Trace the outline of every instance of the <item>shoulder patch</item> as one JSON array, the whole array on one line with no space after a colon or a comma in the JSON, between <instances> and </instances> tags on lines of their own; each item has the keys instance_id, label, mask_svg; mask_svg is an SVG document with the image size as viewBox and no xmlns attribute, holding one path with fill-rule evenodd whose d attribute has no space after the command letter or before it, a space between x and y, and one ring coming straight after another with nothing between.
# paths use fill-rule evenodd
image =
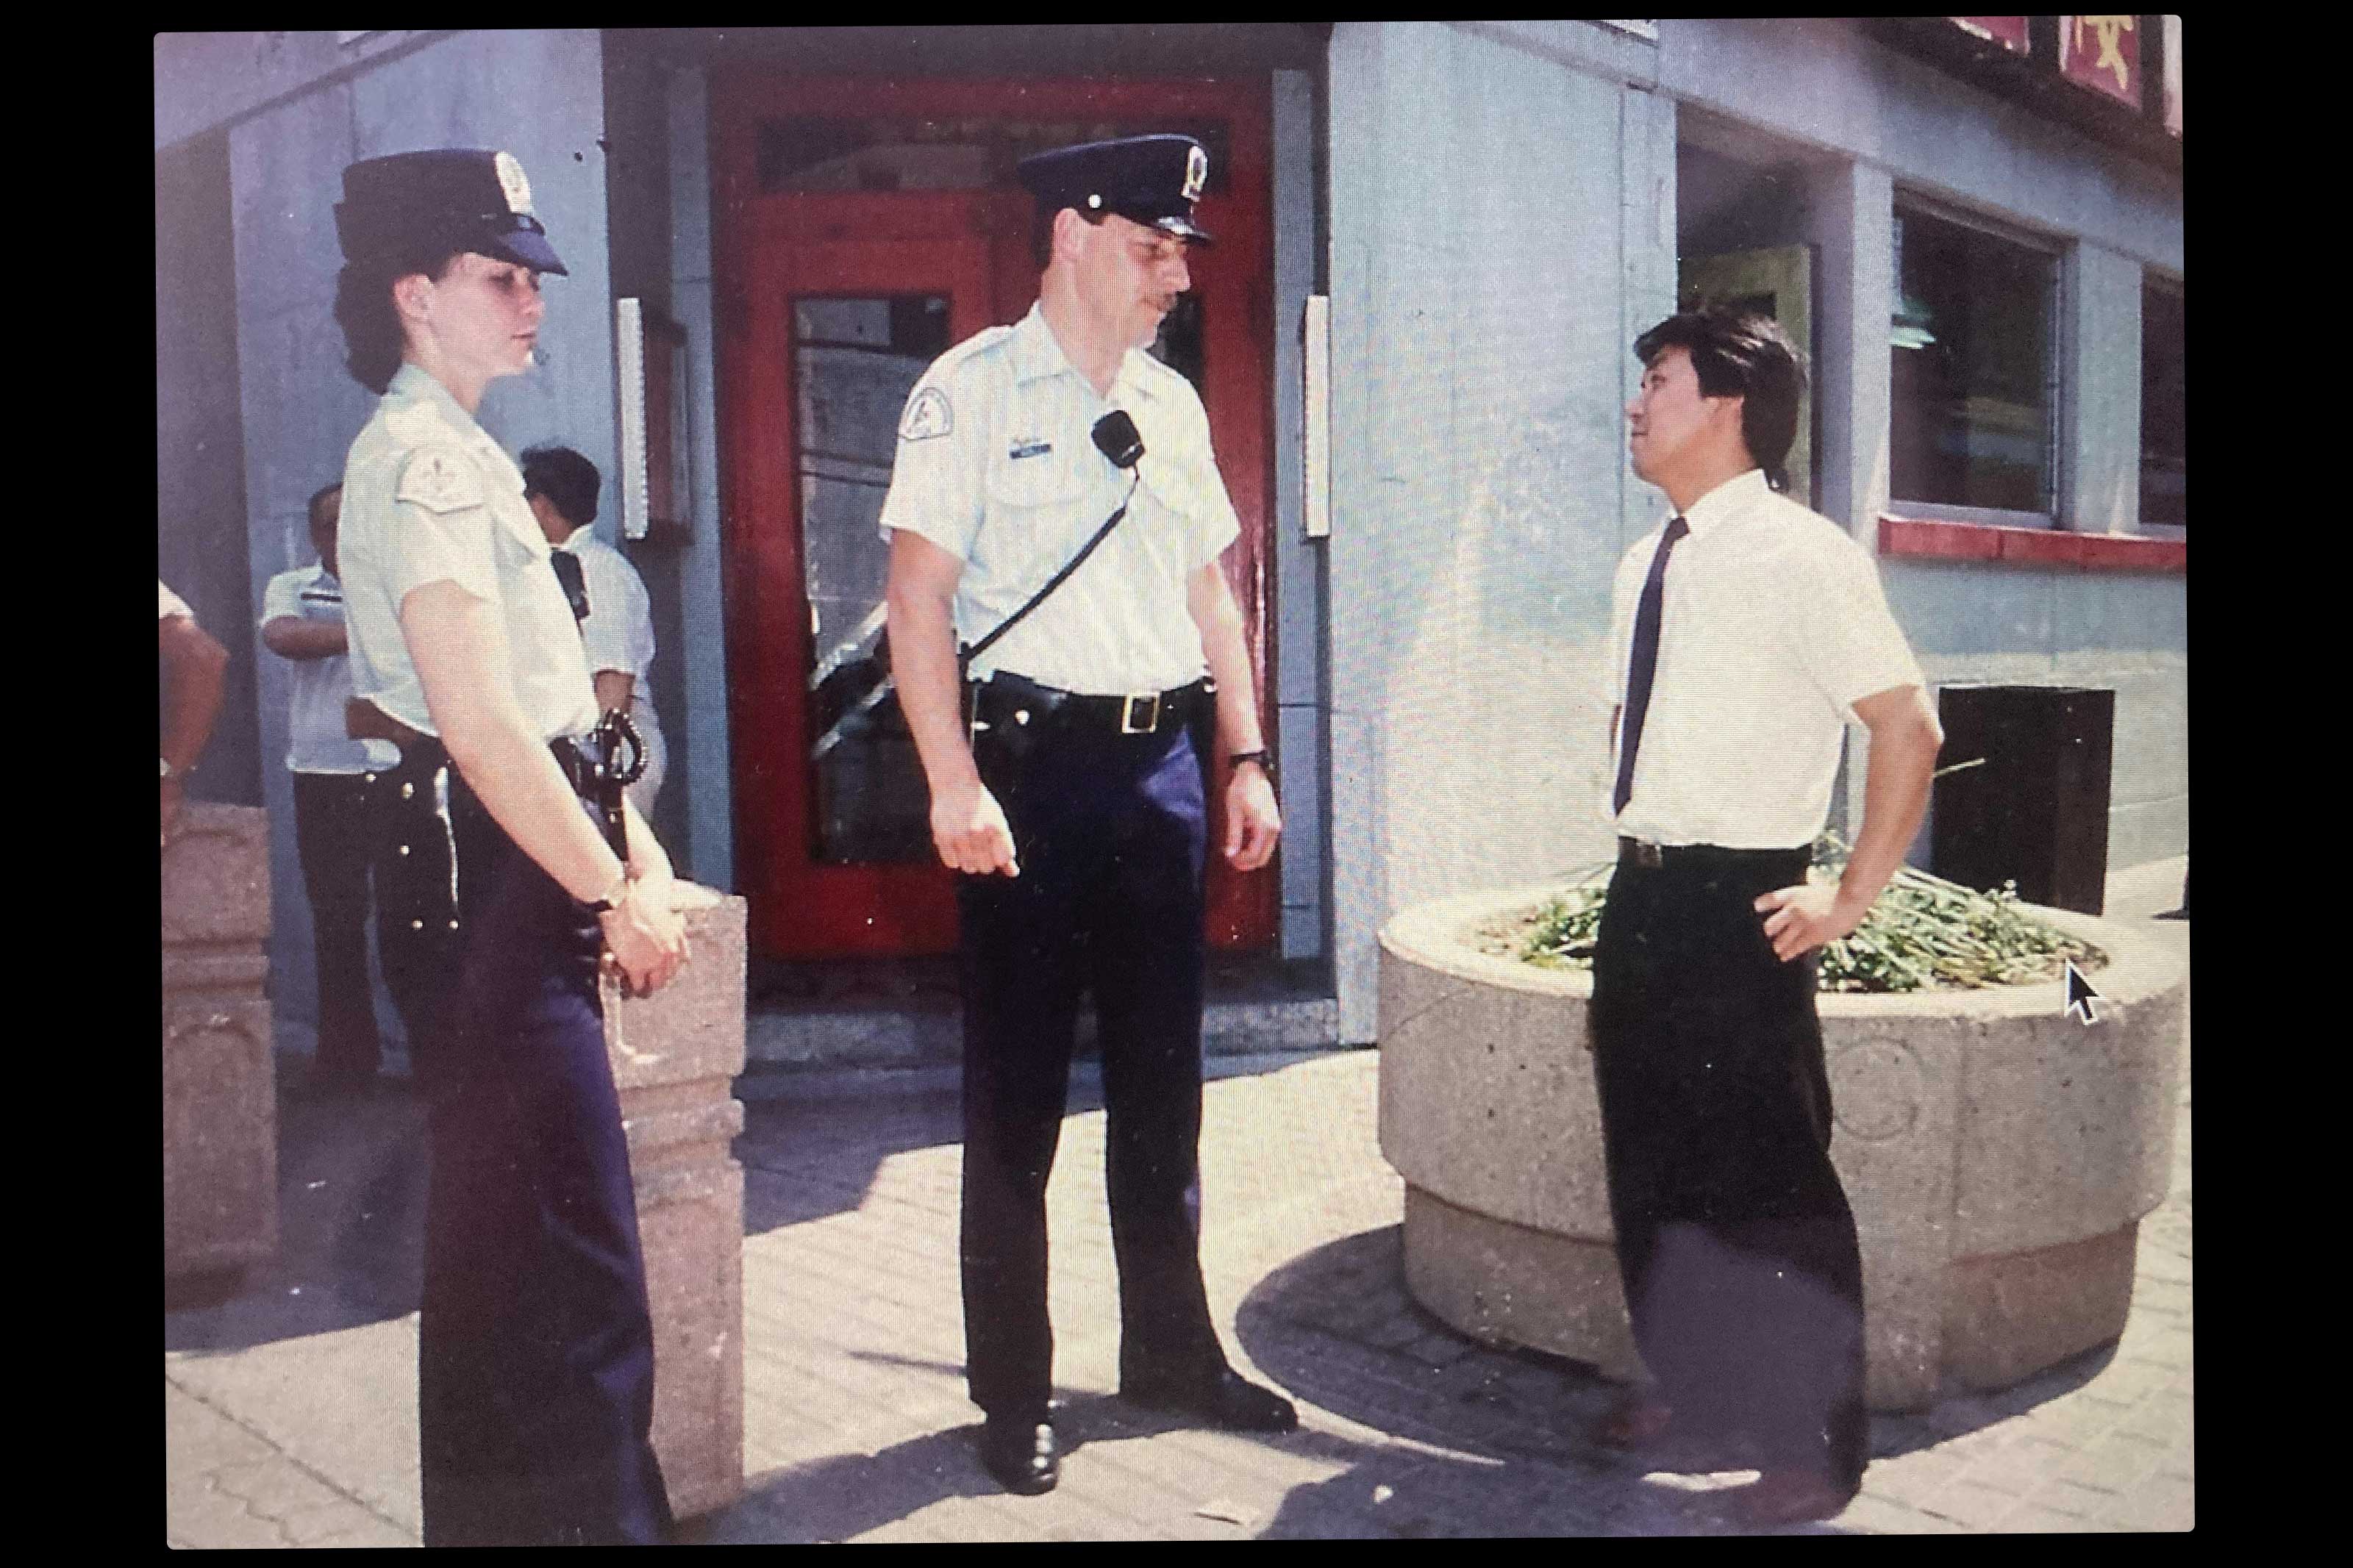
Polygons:
<instances>
[{"instance_id":1,"label":"shoulder patch","mask_svg":"<svg viewBox=\"0 0 2353 1568\"><path fill-rule=\"evenodd\" d=\"M395 500L414 502L439 514L486 504L478 468L448 450L429 447L413 453L402 468L396 489Z\"/></svg>"},{"instance_id":2,"label":"shoulder patch","mask_svg":"<svg viewBox=\"0 0 2353 1568\"><path fill-rule=\"evenodd\" d=\"M923 386L918 390L908 405L898 432L902 440L915 441L948 435L954 430L953 409L946 395L938 386Z\"/></svg>"}]
</instances>

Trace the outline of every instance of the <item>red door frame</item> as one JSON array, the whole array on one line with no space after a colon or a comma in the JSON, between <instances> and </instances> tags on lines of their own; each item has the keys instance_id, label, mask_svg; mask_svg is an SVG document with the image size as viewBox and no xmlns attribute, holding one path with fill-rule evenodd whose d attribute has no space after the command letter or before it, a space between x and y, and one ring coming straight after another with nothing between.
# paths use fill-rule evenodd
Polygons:
<instances>
[{"instance_id":1,"label":"red door frame","mask_svg":"<svg viewBox=\"0 0 2353 1568\"><path fill-rule=\"evenodd\" d=\"M800 113L898 114L941 118L1222 121L1229 128L1229 181L1199 204L1200 222L1219 239L1196 269L1234 305L1205 312L1205 390L1220 469L1243 527L1222 563L1241 605L1260 690L1262 724L1273 731L1271 646L1265 607L1266 539L1271 518L1271 126L1267 82L830 79L745 67L713 73L714 276L722 327L718 380L738 884L749 897L754 949L792 957L946 952L955 942L950 875L941 867L812 866L794 835L807 832L806 678L812 658L802 568L787 311L750 308L776 292L949 291L955 342L984 326L966 290L996 321L1015 320L1035 297L1025 197L996 191L761 195L756 186L758 121L781 103ZM1212 764L1208 938L1217 948L1271 948L1278 903L1276 866L1240 877L1219 857L1225 763ZM994 288L971 276L969 235L989 235Z\"/></svg>"}]
</instances>

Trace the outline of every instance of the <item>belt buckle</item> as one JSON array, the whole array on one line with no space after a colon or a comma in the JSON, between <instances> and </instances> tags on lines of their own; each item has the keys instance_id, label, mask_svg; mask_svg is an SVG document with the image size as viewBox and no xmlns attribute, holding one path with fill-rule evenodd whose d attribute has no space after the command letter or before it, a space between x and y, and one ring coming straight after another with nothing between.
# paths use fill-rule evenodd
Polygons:
<instances>
[{"instance_id":1,"label":"belt buckle","mask_svg":"<svg viewBox=\"0 0 2353 1568\"><path fill-rule=\"evenodd\" d=\"M1124 696L1121 716L1121 734L1150 734L1156 731L1162 702L1162 693L1154 692ZM1149 718L1140 724L1134 720L1138 705L1149 702Z\"/></svg>"},{"instance_id":2,"label":"belt buckle","mask_svg":"<svg viewBox=\"0 0 2353 1568\"><path fill-rule=\"evenodd\" d=\"M1663 855L1662 846L1651 841L1637 839L1630 840L1633 850L1632 858L1637 866L1643 868L1663 868Z\"/></svg>"}]
</instances>

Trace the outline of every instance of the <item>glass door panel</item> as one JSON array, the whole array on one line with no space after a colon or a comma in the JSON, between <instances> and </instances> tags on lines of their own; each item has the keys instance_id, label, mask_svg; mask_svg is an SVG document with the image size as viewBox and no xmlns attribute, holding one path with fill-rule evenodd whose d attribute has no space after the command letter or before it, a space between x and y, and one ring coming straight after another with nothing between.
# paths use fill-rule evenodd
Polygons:
<instances>
[{"instance_id":1,"label":"glass door panel","mask_svg":"<svg viewBox=\"0 0 2353 1568\"><path fill-rule=\"evenodd\" d=\"M932 857L925 785L887 667L883 598L889 552L877 527L896 448L896 427L906 398L928 364L951 345L949 300L941 294L898 294L845 298L802 298L793 301L793 356L803 562L814 656L807 676L811 859L818 864L925 864Z\"/></svg>"}]
</instances>

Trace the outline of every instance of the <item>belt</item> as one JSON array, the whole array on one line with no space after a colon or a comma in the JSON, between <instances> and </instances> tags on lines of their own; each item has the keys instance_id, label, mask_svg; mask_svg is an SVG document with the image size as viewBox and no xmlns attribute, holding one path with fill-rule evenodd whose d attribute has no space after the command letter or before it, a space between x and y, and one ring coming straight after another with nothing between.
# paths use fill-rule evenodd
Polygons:
<instances>
[{"instance_id":1,"label":"belt","mask_svg":"<svg viewBox=\"0 0 2353 1568\"><path fill-rule=\"evenodd\" d=\"M1187 724L1201 711L1214 691L1214 683L1206 678L1178 688L1129 694L1084 694L1049 687L1001 670L975 686L976 713L989 723L1008 722L1026 726L1048 721L1063 730L1103 734L1149 735Z\"/></svg>"},{"instance_id":2,"label":"belt","mask_svg":"<svg viewBox=\"0 0 2353 1568\"><path fill-rule=\"evenodd\" d=\"M1618 839L1620 865L1657 870L1671 866L1736 867L1746 865L1767 865L1810 857L1810 847L1767 849L1744 849L1705 844L1664 846L1642 839L1621 836Z\"/></svg>"}]
</instances>

